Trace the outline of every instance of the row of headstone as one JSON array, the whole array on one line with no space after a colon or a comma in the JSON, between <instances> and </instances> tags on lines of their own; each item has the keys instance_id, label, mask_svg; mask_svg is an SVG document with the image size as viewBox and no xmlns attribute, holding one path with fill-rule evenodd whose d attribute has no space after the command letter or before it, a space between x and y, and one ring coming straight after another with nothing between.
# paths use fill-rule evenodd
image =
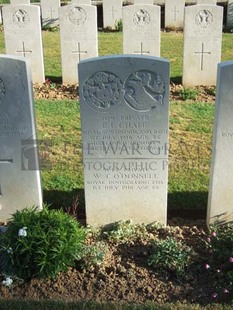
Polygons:
<instances>
[{"instance_id":1,"label":"row of headstone","mask_svg":"<svg viewBox=\"0 0 233 310\"><path fill-rule=\"evenodd\" d=\"M185 0L165 0L165 27L168 28L183 28L183 27ZM122 19L122 0L117 0L111 1L107 0L103 0L103 7L104 27L116 28L116 22ZM42 26L54 27L59 25L59 16L58 12L60 5L60 0L41 0L42 20ZM227 19L227 23L226 27L230 30L233 29L233 0L228 0ZM71 4L76 5L91 5L91 0L72 0ZM154 5L154 0L135 0L130 3L143 5L147 4ZM215 0L197 0L195 4L209 4L216 5L217 1ZM11 0L11 4L30 4L30 0ZM0 24L1 22L1 15L0 17Z\"/></svg>"},{"instance_id":2,"label":"row of headstone","mask_svg":"<svg viewBox=\"0 0 233 310\"><path fill-rule=\"evenodd\" d=\"M198 85L210 85L215 84L217 65L221 58L222 19L223 11L222 7L211 5L187 6L185 10L184 45L183 62L183 85L187 86ZM98 56L97 17L97 11L95 6L85 5L80 6L69 5L59 8L60 22L60 33L63 83L78 83L75 67L77 62L84 59ZM7 6L3 7L4 21L5 45L7 54L22 55L30 59L32 68L33 82L44 83L44 70L41 32L40 28L39 7L27 5L20 6ZM137 55L160 56L160 7L155 5L132 5L124 7L123 12L124 27L123 30L123 53Z\"/></svg>"},{"instance_id":3,"label":"row of headstone","mask_svg":"<svg viewBox=\"0 0 233 310\"><path fill-rule=\"evenodd\" d=\"M166 225L167 209L168 154L169 106L169 61L160 58L128 55L96 58L80 62L79 67L81 119L87 224L95 226L106 225L117 221L132 220L136 223L146 223L159 222ZM13 212L24 208L34 206L42 207L42 195L35 122L32 84L28 62L20 57L0 56L0 143L1 147L0 162L0 222L7 221ZM233 194L232 190L233 150L232 140L233 136L233 96L232 92L233 76L233 61L219 64L216 94L216 107L210 185L208 204L207 223L217 223L231 222L233 218Z\"/></svg>"}]
</instances>

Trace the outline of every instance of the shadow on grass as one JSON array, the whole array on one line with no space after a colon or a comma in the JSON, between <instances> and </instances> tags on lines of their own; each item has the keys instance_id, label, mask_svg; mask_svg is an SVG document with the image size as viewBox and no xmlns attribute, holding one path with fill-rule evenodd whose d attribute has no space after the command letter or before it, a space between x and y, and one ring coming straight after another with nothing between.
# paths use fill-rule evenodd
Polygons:
<instances>
[{"instance_id":1,"label":"shadow on grass","mask_svg":"<svg viewBox=\"0 0 233 310\"><path fill-rule=\"evenodd\" d=\"M173 82L175 84L182 84L182 76L177 76L175 77L171 77L171 82Z\"/></svg>"},{"instance_id":2,"label":"shadow on grass","mask_svg":"<svg viewBox=\"0 0 233 310\"><path fill-rule=\"evenodd\" d=\"M74 189L76 190L69 191L49 190L45 190L43 191L44 201L45 204L49 205L49 208L54 209L61 209L65 211L69 214L75 217L81 224L86 225L85 199L84 196L84 189Z\"/></svg>"},{"instance_id":3,"label":"shadow on grass","mask_svg":"<svg viewBox=\"0 0 233 310\"><path fill-rule=\"evenodd\" d=\"M191 220L204 219L206 218L208 192L177 192L175 193L168 193L168 220L178 217ZM71 191L44 190L44 203L49 205L53 209L62 209L71 215L72 215L78 219L78 221L84 225L86 224L85 200L84 193L84 189L76 189Z\"/></svg>"},{"instance_id":4,"label":"shadow on grass","mask_svg":"<svg viewBox=\"0 0 233 310\"><path fill-rule=\"evenodd\" d=\"M168 196L168 219L170 219L174 217L179 217L183 218L196 220L197 219L205 219L206 217L207 208L208 192L201 192L197 191L199 192L181 192L169 193Z\"/></svg>"},{"instance_id":5,"label":"shadow on grass","mask_svg":"<svg viewBox=\"0 0 233 310\"><path fill-rule=\"evenodd\" d=\"M50 80L52 83L61 84L62 84L62 77L61 76L57 77L59 76L46 76L46 79Z\"/></svg>"}]
</instances>

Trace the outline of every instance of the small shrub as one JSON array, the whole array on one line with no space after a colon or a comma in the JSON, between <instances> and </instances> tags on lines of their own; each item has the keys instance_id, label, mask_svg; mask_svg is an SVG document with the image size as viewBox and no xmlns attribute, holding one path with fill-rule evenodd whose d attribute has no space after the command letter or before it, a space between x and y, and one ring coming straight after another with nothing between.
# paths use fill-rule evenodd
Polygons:
<instances>
[{"instance_id":1,"label":"small shrub","mask_svg":"<svg viewBox=\"0 0 233 310\"><path fill-rule=\"evenodd\" d=\"M101 266L108 251L108 247L107 246L104 242L100 241L98 241L94 244L85 245L82 252L82 259L80 263L80 265L84 268L88 269L89 271Z\"/></svg>"},{"instance_id":2,"label":"small shrub","mask_svg":"<svg viewBox=\"0 0 233 310\"><path fill-rule=\"evenodd\" d=\"M180 94L183 100L195 100L199 94L199 90L192 88L182 88L180 92Z\"/></svg>"},{"instance_id":3,"label":"small shrub","mask_svg":"<svg viewBox=\"0 0 233 310\"><path fill-rule=\"evenodd\" d=\"M3 270L5 274L12 274L24 279L34 277L45 278L56 277L59 272L66 271L68 266L73 265L75 260L79 259L85 237L84 229L80 227L77 221L70 216L61 211L53 210L49 210L46 206L42 211L38 212L35 208L25 209L14 213L11 221L6 232L0 236L1 253L4 258L4 266Z\"/></svg>"},{"instance_id":4,"label":"small shrub","mask_svg":"<svg viewBox=\"0 0 233 310\"><path fill-rule=\"evenodd\" d=\"M185 246L180 242L177 241L173 238L169 237L164 240L155 240L153 243L154 247L153 254L149 257L148 264L156 269L160 269L167 270L173 273L179 277L184 277L186 269L191 263L191 250L189 247Z\"/></svg>"},{"instance_id":5,"label":"small shrub","mask_svg":"<svg viewBox=\"0 0 233 310\"><path fill-rule=\"evenodd\" d=\"M137 240L145 240L149 238L149 232L147 231L147 227L143 224L135 224L131 221L130 220L126 221L121 221L116 223L112 228L107 231L102 232L108 240L114 243L125 243L129 244L136 241Z\"/></svg>"}]
</instances>

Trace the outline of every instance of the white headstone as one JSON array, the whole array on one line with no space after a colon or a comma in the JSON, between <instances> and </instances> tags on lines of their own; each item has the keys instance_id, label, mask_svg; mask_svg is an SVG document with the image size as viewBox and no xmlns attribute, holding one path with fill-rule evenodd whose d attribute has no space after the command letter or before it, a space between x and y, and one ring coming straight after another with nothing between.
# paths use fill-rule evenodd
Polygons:
<instances>
[{"instance_id":1,"label":"white headstone","mask_svg":"<svg viewBox=\"0 0 233 310\"><path fill-rule=\"evenodd\" d=\"M169 87L169 61L159 58L144 56L131 56L114 56L98 58L87 61L82 61L79 65L81 120L84 170L87 223L94 226L104 225L123 220L132 220L136 222L150 223L156 221L165 224L167 215L168 137Z\"/></svg>"},{"instance_id":2,"label":"white headstone","mask_svg":"<svg viewBox=\"0 0 233 310\"><path fill-rule=\"evenodd\" d=\"M122 0L110 0L112 1L107 0L103 0L103 20L104 28L111 27L109 28L115 29L116 27L116 23L120 20L122 19Z\"/></svg>"},{"instance_id":3,"label":"white headstone","mask_svg":"<svg viewBox=\"0 0 233 310\"><path fill-rule=\"evenodd\" d=\"M72 0L71 3L73 5L91 5L91 0Z\"/></svg>"},{"instance_id":4,"label":"white headstone","mask_svg":"<svg viewBox=\"0 0 233 310\"><path fill-rule=\"evenodd\" d=\"M165 27L168 28L183 28L184 16L185 0L166 0L165 3Z\"/></svg>"},{"instance_id":5,"label":"white headstone","mask_svg":"<svg viewBox=\"0 0 233 310\"><path fill-rule=\"evenodd\" d=\"M209 4L216 5L217 1L215 0L196 0L196 4Z\"/></svg>"},{"instance_id":6,"label":"white headstone","mask_svg":"<svg viewBox=\"0 0 233 310\"><path fill-rule=\"evenodd\" d=\"M10 4L14 5L29 4L30 4L30 0L10 0Z\"/></svg>"},{"instance_id":7,"label":"white headstone","mask_svg":"<svg viewBox=\"0 0 233 310\"><path fill-rule=\"evenodd\" d=\"M98 56L98 48L97 25L97 10L96 6L87 6L83 5L78 6L68 5L60 8L60 27L62 66L62 73L63 83L78 83L77 69L77 65L81 60L89 58Z\"/></svg>"},{"instance_id":8,"label":"white headstone","mask_svg":"<svg viewBox=\"0 0 233 310\"><path fill-rule=\"evenodd\" d=\"M42 194L37 146L35 121L32 82L28 63L24 59L1 55L0 60L0 150L0 222L8 220L15 211L34 206L42 207Z\"/></svg>"},{"instance_id":9,"label":"white headstone","mask_svg":"<svg viewBox=\"0 0 233 310\"><path fill-rule=\"evenodd\" d=\"M229 62L224 62L219 64L218 69L216 94L215 115L214 133L213 142L212 154L211 171L208 203L207 222L208 224L216 222L233 222L233 180L232 176L233 166L233 108L233 61Z\"/></svg>"},{"instance_id":10,"label":"white headstone","mask_svg":"<svg viewBox=\"0 0 233 310\"><path fill-rule=\"evenodd\" d=\"M30 60L33 82L42 83L45 81L44 74L43 49L42 48L41 24L40 17L40 9L38 6L28 5L9 5L3 7L2 12L3 10L4 31L6 54L8 54L26 57Z\"/></svg>"},{"instance_id":11,"label":"white headstone","mask_svg":"<svg viewBox=\"0 0 233 310\"><path fill-rule=\"evenodd\" d=\"M185 7L184 41L183 62L183 86L208 85L216 85L217 65L221 59L222 26L223 16L223 8L215 5L196 5L192 6Z\"/></svg>"},{"instance_id":12,"label":"white headstone","mask_svg":"<svg viewBox=\"0 0 233 310\"><path fill-rule=\"evenodd\" d=\"M227 11L227 22L226 26L228 30L232 30L233 32L233 0L228 0Z\"/></svg>"},{"instance_id":13,"label":"white headstone","mask_svg":"<svg viewBox=\"0 0 233 310\"><path fill-rule=\"evenodd\" d=\"M160 7L153 5L132 5L123 7L123 54L133 54L153 56L160 56Z\"/></svg>"},{"instance_id":14,"label":"white headstone","mask_svg":"<svg viewBox=\"0 0 233 310\"><path fill-rule=\"evenodd\" d=\"M0 7L0 24L4 23L3 22L2 15L2 7Z\"/></svg>"},{"instance_id":15,"label":"white headstone","mask_svg":"<svg viewBox=\"0 0 233 310\"><path fill-rule=\"evenodd\" d=\"M60 0L41 0L42 19L42 25L45 26L50 27L54 27L59 25L59 15L58 11L60 6Z\"/></svg>"},{"instance_id":16,"label":"white headstone","mask_svg":"<svg viewBox=\"0 0 233 310\"><path fill-rule=\"evenodd\" d=\"M154 4L154 0L133 0L133 3L136 4L149 4L153 5Z\"/></svg>"}]
</instances>

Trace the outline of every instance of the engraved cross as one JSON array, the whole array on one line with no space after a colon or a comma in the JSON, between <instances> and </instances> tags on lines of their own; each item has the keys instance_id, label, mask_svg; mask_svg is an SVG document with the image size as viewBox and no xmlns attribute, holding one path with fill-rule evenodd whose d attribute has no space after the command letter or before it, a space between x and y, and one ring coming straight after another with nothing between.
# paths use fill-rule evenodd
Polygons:
<instances>
[{"instance_id":1,"label":"engraved cross","mask_svg":"<svg viewBox=\"0 0 233 310\"><path fill-rule=\"evenodd\" d=\"M12 164L13 163L13 159L3 159L1 160L0 158L0 164ZM2 193L1 185L1 181L0 184L0 196L4 195Z\"/></svg>"},{"instance_id":2,"label":"engraved cross","mask_svg":"<svg viewBox=\"0 0 233 310\"><path fill-rule=\"evenodd\" d=\"M117 12L114 8L113 6L112 9L110 11L112 14L112 19L115 19L115 14L113 13Z\"/></svg>"},{"instance_id":3,"label":"engraved cross","mask_svg":"<svg viewBox=\"0 0 233 310\"><path fill-rule=\"evenodd\" d=\"M141 50L139 51L135 51L134 54L138 54L142 55L146 54L150 54L150 51L143 51L143 44L141 41Z\"/></svg>"},{"instance_id":4,"label":"engraved cross","mask_svg":"<svg viewBox=\"0 0 233 310\"><path fill-rule=\"evenodd\" d=\"M71 54L78 54L79 60L80 62L81 58L81 54L87 54L87 51L82 51L80 46L80 42L78 42L77 47L78 47L76 51L71 51Z\"/></svg>"},{"instance_id":5,"label":"engraved cross","mask_svg":"<svg viewBox=\"0 0 233 310\"><path fill-rule=\"evenodd\" d=\"M55 11L51 6L50 8L47 12L51 13L50 14L50 18L53 19L53 13L55 13Z\"/></svg>"},{"instance_id":6,"label":"engraved cross","mask_svg":"<svg viewBox=\"0 0 233 310\"><path fill-rule=\"evenodd\" d=\"M171 12L174 13L174 21L176 21L177 13L180 13L180 11L177 11L176 8L175 6L174 11Z\"/></svg>"},{"instance_id":7,"label":"engraved cross","mask_svg":"<svg viewBox=\"0 0 233 310\"><path fill-rule=\"evenodd\" d=\"M16 51L18 53L23 53L23 56L26 57L26 53L32 53L32 51L30 50L26 50L25 48L25 44L26 43L22 42L22 46L23 46L22 50Z\"/></svg>"},{"instance_id":8,"label":"engraved cross","mask_svg":"<svg viewBox=\"0 0 233 310\"><path fill-rule=\"evenodd\" d=\"M205 54L211 55L210 54L212 53L210 52L205 52L204 49L204 43L202 43L202 48L200 52L194 52L194 54L199 55L201 55L201 71L203 71L204 65L204 58Z\"/></svg>"}]
</instances>

